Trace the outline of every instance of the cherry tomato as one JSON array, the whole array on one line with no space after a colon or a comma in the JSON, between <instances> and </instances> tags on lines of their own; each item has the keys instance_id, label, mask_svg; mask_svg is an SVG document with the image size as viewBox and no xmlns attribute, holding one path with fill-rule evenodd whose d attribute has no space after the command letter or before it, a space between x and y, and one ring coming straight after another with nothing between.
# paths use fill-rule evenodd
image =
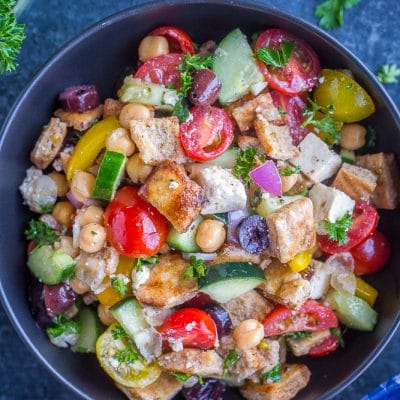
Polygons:
<instances>
[{"instance_id":1,"label":"cherry tomato","mask_svg":"<svg viewBox=\"0 0 400 400\"><path fill-rule=\"evenodd\" d=\"M233 126L231 120L224 110L219 108L206 106L197 106L190 109L192 117L189 121L183 123L180 127L180 136L182 145L187 155L197 161L205 161L214 159L223 153L231 144L234 138Z\"/></svg>"},{"instance_id":2,"label":"cherry tomato","mask_svg":"<svg viewBox=\"0 0 400 400\"><path fill-rule=\"evenodd\" d=\"M33 250L36 246L36 241L32 240L30 241L29 242L27 248L27 254L29 255Z\"/></svg>"},{"instance_id":3,"label":"cherry tomato","mask_svg":"<svg viewBox=\"0 0 400 400\"><path fill-rule=\"evenodd\" d=\"M312 48L308 44L289 33L280 29L268 29L262 33L258 38L255 45L255 50L266 47L275 49L280 47L280 42L285 41L290 41L295 42L296 47L287 64L283 67L276 67L268 66L260 60L257 61L260 70L271 87L285 94L291 95L295 95L309 90L317 84L318 80L318 76L320 69L320 63L318 57Z\"/></svg>"},{"instance_id":4,"label":"cherry tomato","mask_svg":"<svg viewBox=\"0 0 400 400\"><path fill-rule=\"evenodd\" d=\"M179 86L180 82L180 73L177 66L181 63L181 55L176 53L168 53L170 54L161 55L153 58L149 60L139 67L134 77L144 80L146 82L158 84Z\"/></svg>"},{"instance_id":5,"label":"cherry tomato","mask_svg":"<svg viewBox=\"0 0 400 400\"><path fill-rule=\"evenodd\" d=\"M318 237L318 242L319 246L324 253L333 254L344 252L353 248L359 244L369 236L376 228L378 220L378 214L375 208L363 201L357 201L353 213L353 222L351 227L347 233L347 237L348 239L346 243L340 246L336 240L329 239L327 235L322 235Z\"/></svg>"},{"instance_id":6,"label":"cherry tomato","mask_svg":"<svg viewBox=\"0 0 400 400\"><path fill-rule=\"evenodd\" d=\"M205 350L214 347L217 339L217 329L214 320L204 311L194 308L182 308L173 313L167 318L159 329L164 339L170 342L177 341L182 341L182 345L185 347L197 348Z\"/></svg>"},{"instance_id":7,"label":"cherry tomato","mask_svg":"<svg viewBox=\"0 0 400 400\"><path fill-rule=\"evenodd\" d=\"M285 122L289 127L290 132L292 139L293 144L296 146L300 143L309 132L309 128L302 128L301 126L304 120L303 112L306 106L306 104L300 96L288 96L277 91L271 89L270 93L273 100L275 106L283 110L284 113L283 118Z\"/></svg>"},{"instance_id":8,"label":"cherry tomato","mask_svg":"<svg viewBox=\"0 0 400 400\"><path fill-rule=\"evenodd\" d=\"M340 343L338 336L332 334L320 344L311 348L308 354L309 355L314 357L318 357L325 356L335 351L339 346L339 341Z\"/></svg>"},{"instance_id":9,"label":"cherry tomato","mask_svg":"<svg viewBox=\"0 0 400 400\"><path fill-rule=\"evenodd\" d=\"M187 33L180 29L175 27L169 26L163 26L156 29L149 33L149 35L154 36L163 36L167 38L169 46L171 52L177 52L194 54L195 50L191 39Z\"/></svg>"},{"instance_id":10,"label":"cherry tomato","mask_svg":"<svg viewBox=\"0 0 400 400\"><path fill-rule=\"evenodd\" d=\"M383 267L389 259L391 252L391 247L389 242L383 234L376 230L372 235L358 245L351 249L351 254L353 255L355 267L354 272L358 275L374 273Z\"/></svg>"},{"instance_id":11,"label":"cherry tomato","mask_svg":"<svg viewBox=\"0 0 400 400\"><path fill-rule=\"evenodd\" d=\"M319 330L335 328L338 326L338 320L335 313L329 308L314 300L309 300L297 311L293 311L285 306L281 305L272 310L264 319L263 322L266 336L274 336L289 332L306 331L319 331Z\"/></svg>"},{"instance_id":12,"label":"cherry tomato","mask_svg":"<svg viewBox=\"0 0 400 400\"><path fill-rule=\"evenodd\" d=\"M134 258L139 257L148 257L158 253L160 249L165 243L169 230L169 225L166 219L151 205L138 196L138 188L132 187L124 187L118 191L114 199L108 204L105 214L105 225L107 232L107 239L118 252L123 255Z\"/></svg>"}]
</instances>

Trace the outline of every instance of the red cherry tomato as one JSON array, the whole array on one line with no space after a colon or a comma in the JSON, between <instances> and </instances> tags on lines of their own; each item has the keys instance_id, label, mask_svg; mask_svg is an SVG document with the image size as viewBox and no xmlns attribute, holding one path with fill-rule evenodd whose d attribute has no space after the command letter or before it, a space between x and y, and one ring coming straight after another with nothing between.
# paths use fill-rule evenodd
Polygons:
<instances>
[{"instance_id":1,"label":"red cherry tomato","mask_svg":"<svg viewBox=\"0 0 400 400\"><path fill-rule=\"evenodd\" d=\"M29 255L33 250L36 246L36 241L32 240L30 241L29 242L27 248L27 254Z\"/></svg>"},{"instance_id":2,"label":"red cherry tomato","mask_svg":"<svg viewBox=\"0 0 400 400\"><path fill-rule=\"evenodd\" d=\"M376 228L378 220L378 214L375 208L363 201L357 201L353 213L353 222L351 227L347 233L347 237L348 239L346 243L340 246L337 241L329 239L327 235L322 235L318 237L318 242L319 246L324 253L333 254L344 252L353 248L359 244L369 236Z\"/></svg>"},{"instance_id":3,"label":"red cherry tomato","mask_svg":"<svg viewBox=\"0 0 400 400\"><path fill-rule=\"evenodd\" d=\"M175 27L169 26L163 26L156 29L149 33L150 36L162 36L166 37L169 43L169 47L171 52L177 52L194 54L195 50L191 39L187 33L180 29Z\"/></svg>"},{"instance_id":4,"label":"red cherry tomato","mask_svg":"<svg viewBox=\"0 0 400 400\"><path fill-rule=\"evenodd\" d=\"M390 257L391 251L391 247L389 242L383 234L376 230L372 235L358 245L351 249L351 253L353 256L355 265L354 272L358 275L374 273L382 268L386 264Z\"/></svg>"},{"instance_id":5,"label":"red cherry tomato","mask_svg":"<svg viewBox=\"0 0 400 400\"><path fill-rule=\"evenodd\" d=\"M317 84L318 80L318 75L320 71L320 63L318 57L312 48L308 44L289 33L280 29L268 29L262 33L258 38L255 45L255 50L266 47L275 49L280 47L280 42L285 41L294 41L296 46L287 64L283 67L276 67L268 66L260 60L257 61L260 70L271 87L285 94L291 95L295 95L309 90Z\"/></svg>"},{"instance_id":6,"label":"red cherry tomato","mask_svg":"<svg viewBox=\"0 0 400 400\"><path fill-rule=\"evenodd\" d=\"M205 106L198 106L190 109L191 119L180 126L180 137L183 148L188 156L197 161L205 161L214 159L223 153L231 144L234 138L233 126L229 117L223 109Z\"/></svg>"},{"instance_id":7,"label":"red cherry tomato","mask_svg":"<svg viewBox=\"0 0 400 400\"><path fill-rule=\"evenodd\" d=\"M205 312L199 309L193 308L182 308L173 313L167 318L159 329L164 339L169 341L170 343L176 341L182 341L182 345L185 347L197 348L205 350L214 347L217 339L217 329L214 320Z\"/></svg>"},{"instance_id":8,"label":"red cherry tomato","mask_svg":"<svg viewBox=\"0 0 400 400\"><path fill-rule=\"evenodd\" d=\"M151 205L138 196L138 188L132 187L124 187L118 191L114 199L108 204L105 214L105 225L107 233L107 239L116 250L121 254L131 258L142 257L148 257L158 253L160 249L165 243L169 230L169 225L166 219Z\"/></svg>"},{"instance_id":9,"label":"red cherry tomato","mask_svg":"<svg viewBox=\"0 0 400 400\"><path fill-rule=\"evenodd\" d=\"M338 336L332 334L320 344L311 348L308 354L309 356L318 357L325 356L335 351L339 346L339 341L340 343Z\"/></svg>"},{"instance_id":10,"label":"red cherry tomato","mask_svg":"<svg viewBox=\"0 0 400 400\"><path fill-rule=\"evenodd\" d=\"M168 54L155 57L149 60L139 67L134 77L144 80L146 82L158 84L179 86L180 82L180 74L177 66L181 63L181 55L176 53L172 53Z\"/></svg>"},{"instance_id":11,"label":"red cherry tomato","mask_svg":"<svg viewBox=\"0 0 400 400\"><path fill-rule=\"evenodd\" d=\"M335 328L338 326L338 320L335 313L329 308L313 300L309 300L297 311L293 311L285 306L281 305L277 307L273 310L264 318L263 323L266 336L274 336L289 332L308 331L319 331L319 330Z\"/></svg>"},{"instance_id":12,"label":"red cherry tomato","mask_svg":"<svg viewBox=\"0 0 400 400\"><path fill-rule=\"evenodd\" d=\"M293 143L296 147L300 143L309 132L308 128L302 128L301 126L304 120L303 112L306 106L306 104L300 96L288 96L277 91L271 89L270 93L273 100L275 106L282 109L285 113L283 116L284 121L289 128Z\"/></svg>"}]
</instances>

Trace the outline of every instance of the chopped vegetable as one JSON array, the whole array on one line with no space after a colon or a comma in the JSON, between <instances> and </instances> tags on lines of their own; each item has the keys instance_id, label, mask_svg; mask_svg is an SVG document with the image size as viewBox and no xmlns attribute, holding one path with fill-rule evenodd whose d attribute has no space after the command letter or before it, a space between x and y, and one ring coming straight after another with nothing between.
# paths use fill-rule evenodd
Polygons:
<instances>
[{"instance_id":1,"label":"chopped vegetable","mask_svg":"<svg viewBox=\"0 0 400 400\"><path fill-rule=\"evenodd\" d=\"M353 224L352 216L348 211L343 217L339 219L334 222L326 221L325 226L329 239L336 241L340 246L348 242L347 233Z\"/></svg>"},{"instance_id":2,"label":"chopped vegetable","mask_svg":"<svg viewBox=\"0 0 400 400\"><path fill-rule=\"evenodd\" d=\"M60 314L53 318L54 324L52 327L47 328L47 333L53 336L53 337L57 337L61 335L66 333L79 334L80 330L80 325L78 321L72 320L64 314Z\"/></svg>"},{"instance_id":3,"label":"chopped vegetable","mask_svg":"<svg viewBox=\"0 0 400 400\"><path fill-rule=\"evenodd\" d=\"M359 4L361 0L326 0L315 8L315 16L320 19L319 25L325 29L333 29L344 24L343 14L344 10L351 8Z\"/></svg>"},{"instance_id":4,"label":"chopped vegetable","mask_svg":"<svg viewBox=\"0 0 400 400\"><path fill-rule=\"evenodd\" d=\"M399 82L400 74L400 68L396 65L398 64L384 64L377 73L377 77L379 81L383 84L392 84L397 83Z\"/></svg>"},{"instance_id":5,"label":"chopped vegetable","mask_svg":"<svg viewBox=\"0 0 400 400\"><path fill-rule=\"evenodd\" d=\"M55 230L48 226L46 223L39 220L30 220L29 224L29 228L25 231L25 235L28 240L33 240L36 246L40 246L44 244L50 245L60 240L60 236L55 232Z\"/></svg>"},{"instance_id":6,"label":"chopped vegetable","mask_svg":"<svg viewBox=\"0 0 400 400\"><path fill-rule=\"evenodd\" d=\"M288 264L290 268L293 272L300 272L307 268L310 264L312 259L313 250L312 252L312 249L296 254L296 255Z\"/></svg>"},{"instance_id":7,"label":"chopped vegetable","mask_svg":"<svg viewBox=\"0 0 400 400\"><path fill-rule=\"evenodd\" d=\"M297 44L293 41L281 41L279 44L279 48L275 48L261 47L257 49L256 56L259 60L270 66L282 68L287 64L293 53Z\"/></svg>"},{"instance_id":8,"label":"chopped vegetable","mask_svg":"<svg viewBox=\"0 0 400 400\"><path fill-rule=\"evenodd\" d=\"M300 174L301 172L301 167L299 166L293 167L289 165L288 165L284 167L285 168L279 170L279 175L284 176L290 176L294 174Z\"/></svg>"},{"instance_id":9,"label":"chopped vegetable","mask_svg":"<svg viewBox=\"0 0 400 400\"><path fill-rule=\"evenodd\" d=\"M135 363L139 358L139 355L137 351L135 351L128 343L127 347L115 354L113 357L115 359L120 363L131 364Z\"/></svg>"},{"instance_id":10,"label":"chopped vegetable","mask_svg":"<svg viewBox=\"0 0 400 400\"><path fill-rule=\"evenodd\" d=\"M245 149L240 151L238 157L237 155L236 164L234 170L236 176L242 179L246 183L250 183L250 178L249 173L256 163L256 155L257 151L255 147L250 146Z\"/></svg>"},{"instance_id":11,"label":"chopped vegetable","mask_svg":"<svg viewBox=\"0 0 400 400\"><path fill-rule=\"evenodd\" d=\"M207 267L204 261L198 259L194 256L191 256L189 260L189 265L184 274L185 279L186 278L199 278L205 276L205 272Z\"/></svg>"},{"instance_id":12,"label":"chopped vegetable","mask_svg":"<svg viewBox=\"0 0 400 400\"><path fill-rule=\"evenodd\" d=\"M239 361L240 357L237 352L233 349L230 349L227 354L224 360L224 374L226 374L229 370L231 368Z\"/></svg>"},{"instance_id":13,"label":"chopped vegetable","mask_svg":"<svg viewBox=\"0 0 400 400\"><path fill-rule=\"evenodd\" d=\"M128 289L125 282L125 278L122 276L111 276L111 286L123 297L127 295L128 293Z\"/></svg>"},{"instance_id":14,"label":"chopped vegetable","mask_svg":"<svg viewBox=\"0 0 400 400\"><path fill-rule=\"evenodd\" d=\"M104 329L103 325L101 324L96 312L92 309L88 307L83 307L80 311L78 317L79 322L80 326L80 333L77 341L73 348L74 351L86 353L94 353L96 346L96 342L98 338L102 333Z\"/></svg>"},{"instance_id":15,"label":"chopped vegetable","mask_svg":"<svg viewBox=\"0 0 400 400\"><path fill-rule=\"evenodd\" d=\"M154 255L154 256L143 258L137 258L136 260L135 267L137 271L141 271L142 270L142 266L148 264L156 264L158 261L158 255Z\"/></svg>"},{"instance_id":16,"label":"chopped vegetable","mask_svg":"<svg viewBox=\"0 0 400 400\"><path fill-rule=\"evenodd\" d=\"M266 191L276 196L282 196L282 181L278 170L275 164L271 159L263 164L251 170L248 175L251 177L256 184Z\"/></svg>"},{"instance_id":17,"label":"chopped vegetable","mask_svg":"<svg viewBox=\"0 0 400 400\"><path fill-rule=\"evenodd\" d=\"M356 279L356 285L355 296L356 296L367 302L371 307L373 307L376 301L378 295L378 291L372 286L362 279L358 277Z\"/></svg>"},{"instance_id":18,"label":"chopped vegetable","mask_svg":"<svg viewBox=\"0 0 400 400\"><path fill-rule=\"evenodd\" d=\"M336 328L331 329L331 333L339 338L339 343L342 348L346 347L345 346L345 343L343 337L343 335L347 332L347 328L346 327L343 331L340 327Z\"/></svg>"},{"instance_id":19,"label":"chopped vegetable","mask_svg":"<svg viewBox=\"0 0 400 400\"><path fill-rule=\"evenodd\" d=\"M303 331L300 331L296 332L290 332L283 334L283 336L289 339L293 340L297 340L311 337L312 335L312 333L311 332Z\"/></svg>"},{"instance_id":20,"label":"chopped vegetable","mask_svg":"<svg viewBox=\"0 0 400 400\"><path fill-rule=\"evenodd\" d=\"M265 381L274 382L278 382L281 380L283 371L283 367L282 363L278 363L270 370L265 373L262 373L260 376L261 379Z\"/></svg>"},{"instance_id":21,"label":"chopped vegetable","mask_svg":"<svg viewBox=\"0 0 400 400\"><path fill-rule=\"evenodd\" d=\"M112 330L113 338L117 340L118 339L123 338L128 336L125 331L121 326L117 325L116 325L114 329Z\"/></svg>"},{"instance_id":22,"label":"chopped vegetable","mask_svg":"<svg viewBox=\"0 0 400 400\"><path fill-rule=\"evenodd\" d=\"M180 250L184 252L192 253L199 252L200 249L196 242L196 236L197 230L200 224L203 220L202 216L198 216L189 227L186 232L182 233L179 232L174 228L171 229L168 235L167 240L168 245L174 249Z\"/></svg>"},{"instance_id":23,"label":"chopped vegetable","mask_svg":"<svg viewBox=\"0 0 400 400\"><path fill-rule=\"evenodd\" d=\"M191 375L181 372L177 371L170 371L169 374L174 377L178 379L178 380L182 382L186 382L191 376Z\"/></svg>"}]
</instances>

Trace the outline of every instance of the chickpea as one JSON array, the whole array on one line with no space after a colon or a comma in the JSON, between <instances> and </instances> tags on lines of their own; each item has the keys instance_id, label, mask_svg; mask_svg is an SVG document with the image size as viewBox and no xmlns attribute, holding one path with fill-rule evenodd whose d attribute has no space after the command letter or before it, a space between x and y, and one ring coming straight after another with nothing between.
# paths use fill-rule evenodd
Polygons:
<instances>
[{"instance_id":1,"label":"chickpea","mask_svg":"<svg viewBox=\"0 0 400 400\"><path fill-rule=\"evenodd\" d=\"M297 182L298 178L298 174L291 174L293 175L285 176L281 176L282 188L283 193L285 193L292 189L293 187Z\"/></svg>"},{"instance_id":2,"label":"chickpea","mask_svg":"<svg viewBox=\"0 0 400 400\"><path fill-rule=\"evenodd\" d=\"M152 117L154 113L152 109L141 104L131 103L123 107L119 116L119 121L122 127L126 129L130 129L130 120L137 120L148 119Z\"/></svg>"},{"instance_id":3,"label":"chickpea","mask_svg":"<svg viewBox=\"0 0 400 400\"><path fill-rule=\"evenodd\" d=\"M52 216L56 219L56 221L65 226L70 227L72 226L72 219L74 212L75 214L75 209L73 205L68 201L61 201L57 203L56 204L52 212Z\"/></svg>"},{"instance_id":4,"label":"chickpea","mask_svg":"<svg viewBox=\"0 0 400 400\"><path fill-rule=\"evenodd\" d=\"M70 287L78 294L81 295L86 293L90 291L90 287L84 282L75 277L76 278L71 279L69 282Z\"/></svg>"},{"instance_id":5,"label":"chickpea","mask_svg":"<svg viewBox=\"0 0 400 400\"><path fill-rule=\"evenodd\" d=\"M95 181L95 177L89 173L84 171L76 171L72 179L71 184L71 192L74 197L80 202L85 203L91 196L93 189Z\"/></svg>"},{"instance_id":6,"label":"chickpea","mask_svg":"<svg viewBox=\"0 0 400 400\"><path fill-rule=\"evenodd\" d=\"M57 187L57 196L60 197L64 197L68 191L69 189L67 181L65 175L54 171L47 175L56 183Z\"/></svg>"},{"instance_id":7,"label":"chickpea","mask_svg":"<svg viewBox=\"0 0 400 400\"><path fill-rule=\"evenodd\" d=\"M130 138L128 132L125 128L117 128L109 134L106 140L106 149L109 150L122 153L129 157L131 155L135 152L136 148L135 144Z\"/></svg>"},{"instance_id":8,"label":"chickpea","mask_svg":"<svg viewBox=\"0 0 400 400\"><path fill-rule=\"evenodd\" d=\"M89 207L81 209L78 213L76 217L76 218L79 222L80 226L84 226L90 223L96 223L102 225L103 225L103 218L104 212L102 208L98 206L91 205Z\"/></svg>"},{"instance_id":9,"label":"chickpea","mask_svg":"<svg viewBox=\"0 0 400 400\"><path fill-rule=\"evenodd\" d=\"M145 62L155 57L169 53L169 47L168 42L166 38L162 36L146 36L140 43L138 51L139 55L139 59L143 62Z\"/></svg>"},{"instance_id":10,"label":"chickpea","mask_svg":"<svg viewBox=\"0 0 400 400\"><path fill-rule=\"evenodd\" d=\"M79 242L79 247L84 251L88 253L94 253L102 249L106 241L106 231L104 227L99 224L95 223L89 223L83 227L80 233Z\"/></svg>"},{"instance_id":11,"label":"chickpea","mask_svg":"<svg viewBox=\"0 0 400 400\"><path fill-rule=\"evenodd\" d=\"M243 320L234 330L232 335L236 346L239 350L244 350L252 348L258 345L264 338L264 328L262 324L258 321L254 319Z\"/></svg>"},{"instance_id":12,"label":"chickpea","mask_svg":"<svg viewBox=\"0 0 400 400\"><path fill-rule=\"evenodd\" d=\"M366 139L367 129L363 126L359 124L355 123L349 124L344 124L343 129L342 127L341 134L340 145L344 148L348 150L355 150L359 149L365 145Z\"/></svg>"},{"instance_id":13,"label":"chickpea","mask_svg":"<svg viewBox=\"0 0 400 400\"><path fill-rule=\"evenodd\" d=\"M203 252L213 252L217 250L224 242L226 237L226 232L223 223L219 221L210 219L206 219L200 223L196 235L196 242Z\"/></svg>"},{"instance_id":14,"label":"chickpea","mask_svg":"<svg viewBox=\"0 0 400 400\"><path fill-rule=\"evenodd\" d=\"M69 255L73 258L77 257L79 254L79 249L73 247L73 238L69 236L61 236L60 241L53 244L55 250L62 249L65 253Z\"/></svg>"},{"instance_id":15,"label":"chickpea","mask_svg":"<svg viewBox=\"0 0 400 400\"><path fill-rule=\"evenodd\" d=\"M144 183L153 171L153 167L144 163L140 157L138 152L129 158L126 164L126 171L129 177L135 184Z\"/></svg>"},{"instance_id":16,"label":"chickpea","mask_svg":"<svg viewBox=\"0 0 400 400\"><path fill-rule=\"evenodd\" d=\"M117 321L115 319L109 310L110 307L106 306L102 304L99 304L97 310L100 321L105 325L108 326L112 325L112 324Z\"/></svg>"}]
</instances>

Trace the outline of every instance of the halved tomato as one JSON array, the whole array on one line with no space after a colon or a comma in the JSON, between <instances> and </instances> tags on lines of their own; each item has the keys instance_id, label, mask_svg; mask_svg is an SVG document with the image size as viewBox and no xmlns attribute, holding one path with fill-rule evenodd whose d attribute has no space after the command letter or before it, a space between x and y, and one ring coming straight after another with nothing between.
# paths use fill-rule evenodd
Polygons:
<instances>
[{"instance_id":1,"label":"halved tomato","mask_svg":"<svg viewBox=\"0 0 400 400\"><path fill-rule=\"evenodd\" d=\"M261 33L256 42L255 47L255 51L264 47L275 49L279 48L282 41L288 41L295 42L295 48L287 64L283 67L278 67L268 66L258 59L257 63L266 80L271 87L287 95L296 95L308 91L317 84L320 70L320 63L318 57L312 48L302 40L291 34L281 29L269 29Z\"/></svg>"},{"instance_id":2,"label":"halved tomato","mask_svg":"<svg viewBox=\"0 0 400 400\"><path fill-rule=\"evenodd\" d=\"M344 252L353 248L359 244L369 236L376 228L378 220L378 214L375 208L364 201L357 201L353 213L353 222L351 227L347 233L347 242L340 246L336 240L329 239L327 235L322 235L318 237L318 242L319 246L324 253L333 254Z\"/></svg>"},{"instance_id":3,"label":"halved tomato","mask_svg":"<svg viewBox=\"0 0 400 400\"><path fill-rule=\"evenodd\" d=\"M340 341L338 336L332 334L320 344L311 348L308 354L309 356L318 357L325 356L333 352L339 347Z\"/></svg>"},{"instance_id":4,"label":"halved tomato","mask_svg":"<svg viewBox=\"0 0 400 400\"><path fill-rule=\"evenodd\" d=\"M192 118L180 125L180 137L183 148L188 156L197 161L205 161L214 159L223 153L231 144L234 138L233 126L229 117L223 109L209 106L197 106L190 109L190 113Z\"/></svg>"},{"instance_id":5,"label":"halved tomato","mask_svg":"<svg viewBox=\"0 0 400 400\"><path fill-rule=\"evenodd\" d=\"M184 31L178 28L170 26L163 26L156 29L149 33L150 36L163 36L167 38L169 46L171 52L177 52L194 54L195 50L191 39L189 35Z\"/></svg>"}]
</instances>

